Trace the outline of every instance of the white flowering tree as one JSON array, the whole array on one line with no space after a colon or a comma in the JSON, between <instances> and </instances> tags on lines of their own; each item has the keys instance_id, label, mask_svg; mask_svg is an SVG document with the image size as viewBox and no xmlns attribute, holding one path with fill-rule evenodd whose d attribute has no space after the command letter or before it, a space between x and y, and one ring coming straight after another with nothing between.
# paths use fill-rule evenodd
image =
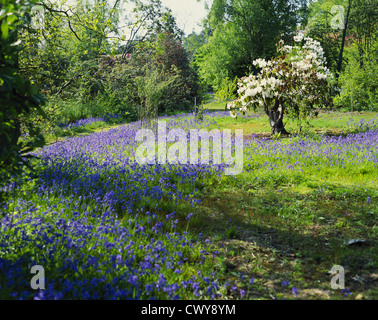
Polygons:
<instances>
[{"instance_id":1,"label":"white flowering tree","mask_svg":"<svg viewBox=\"0 0 378 320\"><path fill-rule=\"evenodd\" d=\"M262 59L257 59L252 63L260 69L257 75L252 74L239 80L238 87L238 99L228 104L231 116L236 118L239 112L244 113L249 109L263 108L270 121L272 135L275 134L289 134L285 129L283 121L284 115L291 117L299 118L307 116L311 113L325 106L333 104L330 96L331 82L333 76L327 67L323 50L320 43L310 38L304 38L302 35L294 36L295 46L285 45L283 39L277 44L278 48L279 56L269 61Z\"/></svg>"}]
</instances>

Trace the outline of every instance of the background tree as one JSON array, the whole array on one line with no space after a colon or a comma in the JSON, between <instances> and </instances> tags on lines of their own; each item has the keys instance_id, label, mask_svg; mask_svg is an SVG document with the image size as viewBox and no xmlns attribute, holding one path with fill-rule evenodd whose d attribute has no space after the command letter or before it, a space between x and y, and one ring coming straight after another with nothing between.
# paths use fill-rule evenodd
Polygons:
<instances>
[{"instance_id":1,"label":"background tree","mask_svg":"<svg viewBox=\"0 0 378 320\"><path fill-rule=\"evenodd\" d=\"M144 110L153 109L155 115L169 112L189 110L191 107L198 90L196 75L194 71L191 67L188 55L181 42L174 34L167 32L157 34L148 41L139 44L126 65L121 62L121 67L125 71L134 73L128 80L135 83L135 88L138 88L138 94L134 101L138 106L144 108Z\"/></svg>"},{"instance_id":2,"label":"background tree","mask_svg":"<svg viewBox=\"0 0 378 320\"><path fill-rule=\"evenodd\" d=\"M142 48L151 54L157 55L166 46L162 43L156 45L159 37L169 40L174 50L173 42L180 42L183 35L169 9L163 7L160 0L128 1L117 0L110 2L103 0L79 0L74 3L65 1L44 1L38 2L44 13L44 24L38 29L29 24L20 35L25 45L20 54L20 69L27 78L41 85L49 101L44 108L50 121L44 121L36 114L34 118L34 125L42 127L45 131L58 132L60 123L68 123L90 117L102 117L108 114L118 113L131 120L135 118L141 102L136 93L134 78L145 74L145 66L139 64L140 70L136 70L137 55L143 56ZM186 70L184 75L180 75L184 80L182 88L189 88L189 96L193 94L195 86ZM180 100L181 94L172 92L171 100L177 102L178 109L187 104L187 100ZM118 84L105 73L106 68L114 78L119 80ZM170 107L159 107L160 112L174 109ZM130 73L127 65L133 65L134 71ZM166 52L168 56L175 50ZM107 67L118 65L116 69ZM160 37L169 33L169 37ZM179 65L177 70L184 70ZM164 69L167 77L170 74ZM122 73L125 79L119 78ZM122 71L118 75L115 71Z\"/></svg>"},{"instance_id":3,"label":"background tree","mask_svg":"<svg viewBox=\"0 0 378 320\"><path fill-rule=\"evenodd\" d=\"M186 51L188 52L189 56L191 62L193 62L196 54L203 45L207 42L207 38L205 32L203 31L198 34L194 32L193 32L186 37L183 38L183 45Z\"/></svg>"},{"instance_id":4,"label":"background tree","mask_svg":"<svg viewBox=\"0 0 378 320\"><path fill-rule=\"evenodd\" d=\"M21 54L20 62L26 75L44 85L44 89L51 94L61 93L71 85L83 78L84 81L88 71L88 66L83 62L98 60L100 55L114 52L118 42L110 42L111 34L117 32L120 1L116 1L113 6L103 0L90 1L78 0L75 6L67 6L64 0L62 3L45 1L40 4L44 11L44 25L37 30L30 25L22 37L25 43L25 48Z\"/></svg>"},{"instance_id":5,"label":"background tree","mask_svg":"<svg viewBox=\"0 0 378 320\"><path fill-rule=\"evenodd\" d=\"M377 32L378 28L378 2L373 0L351 0L350 25L350 36L352 43L356 45L358 51L360 66L362 67L364 63L364 58L369 60L375 57L377 49L377 40L378 36Z\"/></svg>"},{"instance_id":6,"label":"background tree","mask_svg":"<svg viewBox=\"0 0 378 320\"><path fill-rule=\"evenodd\" d=\"M275 55L275 45L281 38L288 40L297 26L303 19L303 1L263 0L214 0L205 22L205 30L208 36L208 42L199 51L196 62L199 68L199 74L202 80L217 90L223 80L227 75L231 79L245 75L251 71L253 60L257 58L270 58Z\"/></svg>"},{"instance_id":7,"label":"background tree","mask_svg":"<svg viewBox=\"0 0 378 320\"><path fill-rule=\"evenodd\" d=\"M147 40L152 36L158 33L167 32L176 35L180 40L183 35L183 31L178 28L175 20L170 9L167 8L162 5L161 0L147 0L149 1L134 0L135 7L132 9L132 13L127 17L126 32L121 38L126 43L121 46L122 50L122 59L125 59L128 54L132 53L138 43L142 43Z\"/></svg>"},{"instance_id":8,"label":"background tree","mask_svg":"<svg viewBox=\"0 0 378 320\"><path fill-rule=\"evenodd\" d=\"M374 109L376 105L376 82L375 65L377 62L377 37L378 15L378 2L369 0L319 0L311 4L308 28L310 36L320 41L325 51L329 68L334 71L339 81L338 85L341 91L340 96L336 96L334 101L336 105L345 107L353 110ZM344 29L334 28L331 23L336 17L332 10L333 6L342 6L344 13Z\"/></svg>"}]
</instances>

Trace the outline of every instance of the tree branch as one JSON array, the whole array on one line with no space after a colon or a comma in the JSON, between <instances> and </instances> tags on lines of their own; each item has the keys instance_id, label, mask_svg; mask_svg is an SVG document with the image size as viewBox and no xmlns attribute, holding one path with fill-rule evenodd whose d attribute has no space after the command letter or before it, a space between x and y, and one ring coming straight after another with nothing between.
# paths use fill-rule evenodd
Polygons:
<instances>
[{"instance_id":1,"label":"tree branch","mask_svg":"<svg viewBox=\"0 0 378 320\"><path fill-rule=\"evenodd\" d=\"M74 77L67 82L60 88L56 94L57 95L61 94L65 88L66 88L75 80L79 77L83 75L81 74L76 74Z\"/></svg>"}]
</instances>

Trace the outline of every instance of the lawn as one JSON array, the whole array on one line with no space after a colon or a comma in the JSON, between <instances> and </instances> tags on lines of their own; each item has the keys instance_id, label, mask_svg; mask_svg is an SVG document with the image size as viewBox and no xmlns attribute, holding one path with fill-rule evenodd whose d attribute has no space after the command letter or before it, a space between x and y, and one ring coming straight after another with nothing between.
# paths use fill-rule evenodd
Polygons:
<instances>
[{"instance_id":1,"label":"lawn","mask_svg":"<svg viewBox=\"0 0 378 320\"><path fill-rule=\"evenodd\" d=\"M1 209L3 217L0 224L0 298L29 299L302 299L377 299L377 266L378 162L378 117L376 113L323 112L304 123L287 123L287 128L293 135L289 137L269 139L269 121L263 114L250 112L234 120L221 108L215 108L211 101L202 121L191 114L162 117L169 129L244 129L244 172L236 176L223 175L223 165L138 165L134 160L136 146L135 135L140 126L139 122L109 126L93 123L75 130L73 135L37 151L36 172L25 173L24 182L15 181L7 187L8 199ZM45 268L46 289L37 291L30 288L30 269L35 264ZM345 290L332 290L330 269L336 265L345 267Z\"/></svg>"}]
</instances>

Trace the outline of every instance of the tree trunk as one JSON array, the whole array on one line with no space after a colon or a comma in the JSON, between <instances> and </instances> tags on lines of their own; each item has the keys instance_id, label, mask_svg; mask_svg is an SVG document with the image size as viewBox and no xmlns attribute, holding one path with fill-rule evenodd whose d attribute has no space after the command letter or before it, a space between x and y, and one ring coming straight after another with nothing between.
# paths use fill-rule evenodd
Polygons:
<instances>
[{"instance_id":1,"label":"tree trunk","mask_svg":"<svg viewBox=\"0 0 378 320\"><path fill-rule=\"evenodd\" d=\"M271 127L271 133L272 135L277 134L285 135L289 135L291 133L288 133L284 127L283 120L283 116L284 114L282 106L280 108L272 110L267 111L268 114Z\"/></svg>"},{"instance_id":2,"label":"tree trunk","mask_svg":"<svg viewBox=\"0 0 378 320\"><path fill-rule=\"evenodd\" d=\"M346 37L349 18L351 7L351 0L349 0L348 3L348 8L345 23L345 25L343 30L342 41L339 56L338 62L337 66L336 79L338 79L341 72L343 59L343 55L345 44Z\"/></svg>"}]
</instances>

